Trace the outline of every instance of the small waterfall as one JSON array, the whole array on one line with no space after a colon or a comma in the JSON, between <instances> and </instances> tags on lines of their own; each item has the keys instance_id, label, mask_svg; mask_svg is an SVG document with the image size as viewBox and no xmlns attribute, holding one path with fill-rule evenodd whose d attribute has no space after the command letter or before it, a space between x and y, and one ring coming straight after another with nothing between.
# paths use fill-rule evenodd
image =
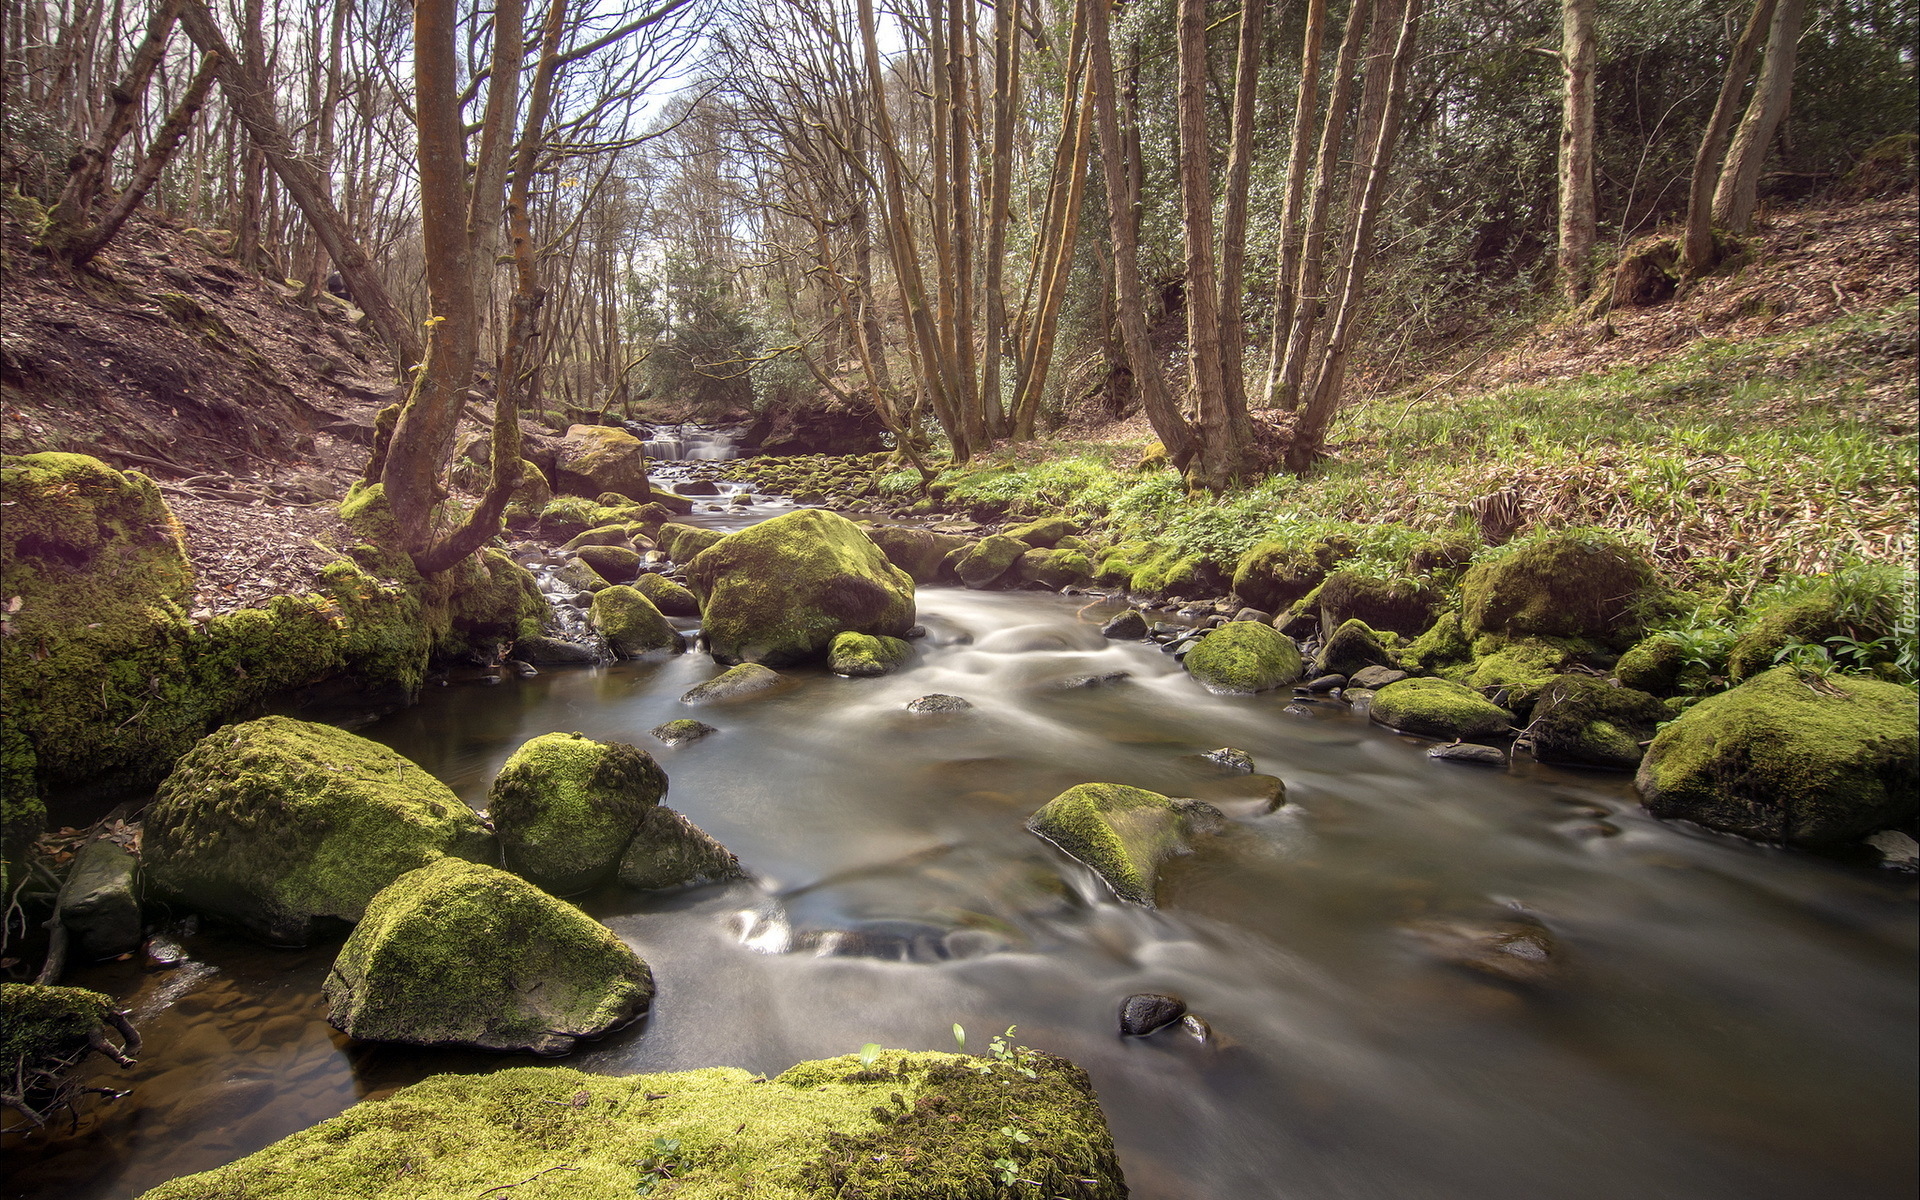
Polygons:
<instances>
[{"instance_id":1,"label":"small waterfall","mask_svg":"<svg viewBox=\"0 0 1920 1200\"><path fill-rule=\"evenodd\" d=\"M643 439L648 456L658 461L713 461L728 460L737 457L735 442L736 430L732 428L687 423L652 427Z\"/></svg>"}]
</instances>

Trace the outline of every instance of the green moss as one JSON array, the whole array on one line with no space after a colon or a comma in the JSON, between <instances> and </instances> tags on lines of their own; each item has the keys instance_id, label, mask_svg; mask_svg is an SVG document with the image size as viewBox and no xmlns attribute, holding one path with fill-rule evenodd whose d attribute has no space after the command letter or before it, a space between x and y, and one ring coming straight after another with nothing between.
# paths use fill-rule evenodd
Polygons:
<instances>
[{"instance_id":1,"label":"green moss","mask_svg":"<svg viewBox=\"0 0 1920 1200\"><path fill-rule=\"evenodd\" d=\"M1910 689L1870 679L1844 676L1804 676L1791 666L1768 670L1729 691L1693 704L1655 737L1635 779L1647 809L1656 816L1691 820L1709 827L1765 841L1810 846L1834 845L1913 821L1920 785L1915 759L1920 749L1920 704Z\"/></svg>"},{"instance_id":2,"label":"green moss","mask_svg":"<svg viewBox=\"0 0 1920 1200\"><path fill-rule=\"evenodd\" d=\"M944 576L943 565L948 555L968 544L966 539L925 530L886 526L862 527L892 563L908 573L917 584L934 583Z\"/></svg>"},{"instance_id":3,"label":"green moss","mask_svg":"<svg viewBox=\"0 0 1920 1200\"><path fill-rule=\"evenodd\" d=\"M1574 639L1537 637L1506 638L1489 635L1476 639L1473 647L1476 657L1467 680L1472 687L1489 693L1505 689L1510 707L1525 716L1544 688L1568 666L1583 657L1593 655L1597 649L1592 644Z\"/></svg>"},{"instance_id":4,"label":"green moss","mask_svg":"<svg viewBox=\"0 0 1920 1200\"><path fill-rule=\"evenodd\" d=\"M638 576L631 586L650 601L664 616L699 617L701 613L699 602L694 593L682 585L660 574L649 573Z\"/></svg>"},{"instance_id":5,"label":"green moss","mask_svg":"<svg viewBox=\"0 0 1920 1200\"><path fill-rule=\"evenodd\" d=\"M579 1039L597 1037L638 1017L650 1002L655 988L647 965L612 932L576 908L495 867L444 859L403 875L375 896L337 957L325 983L331 1023L357 1039L425 1045L469 1045L498 1050L530 1049L543 1054L567 1053Z\"/></svg>"},{"instance_id":6,"label":"green moss","mask_svg":"<svg viewBox=\"0 0 1920 1200\"><path fill-rule=\"evenodd\" d=\"M1534 756L1538 761L1626 770L1635 768L1643 757L1640 743L1653 737L1657 726L1668 718L1666 707L1656 696L1632 688L1617 687L1592 676L1564 675L1553 680L1539 696L1527 729Z\"/></svg>"},{"instance_id":7,"label":"green moss","mask_svg":"<svg viewBox=\"0 0 1920 1200\"><path fill-rule=\"evenodd\" d=\"M555 540L566 540L594 526L607 523L599 519L603 508L595 500L574 496L560 496L552 499L541 509L537 518L539 531L544 537Z\"/></svg>"},{"instance_id":8,"label":"green moss","mask_svg":"<svg viewBox=\"0 0 1920 1200\"><path fill-rule=\"evenodd\" d=\"M589 545L578 549L578 557L609 581L618 583L632 581L638 574L641 561L640 555L633 550L622 546Z\"/></svg>"},{"instance_id":9,"label":"green moss","mask_svg":"<svg viewBox=\"0 0 1920 1200\"><path fill-rule=\"evenodd\" d=\"M1439 596L1436 590L1422 581L1405 578L1387 579L1353 570L1341 569L1330 573L1316 590L1323 629L1332 629L1348 618L1358 618L1375 630L1410 635L1419 633L1430 625Z\"/></svg>"},{"instance_id":10,"label":"green moss","mask_svg":"<svg viewBox=\"0 0 1920 1200\"><path fill-rule=\"evenodd\" d=\"M1344 622L1327 637L1316 660L1315 669L1322 674L1350 675L1368 666L1394 666L1394 659L1381 636L1363 621L1355 619Z\"/></svg>"},{"instance_id":11,"label":"green moss","mask_svg":"<svg viewBox=\"0 0 1920 1200\"><path fill-rule=\"evenodd\" d=\"M1073 787L1051 800L1028 819L1026 827L1097 873L1121 900L1152 907L1159 864L1184 849L1187 818L1181 803L1155 792L1112 783L1089 783Z\"/></svg>"},{"instance_id":12,"label":"green moss","mask_svg":"<svg viewBox=\"0 0 1920 1200\"><path fill-rule=\"evenodd\" d=\"M1004 535L1021 541L1034 548L1049 549L1057 547L1060 541L1077 533L1077 528L1072 521L1058 517L1044 517L1002 531Z\"/></svg>"},{"instance_id":13,"label":"green moss","mask_svg":"<svg viewBox=\"0 0 1920 1200\"><path fill-rule=\"evenodd\" d=\"M679 651L684 648L684 640L655 605L640 591L626 585L613 585L605 588L594 595L589 614L593 627L604 635L617 656L630 658L661 650Z\"/></svg>"},{"instance_id":14,"label":"green moss","mask_svg":"<svg viewBox=\"0 0 1920 1200\"><path fill-rule=\"evenodd\" d=\"M246 609L214 618L206 624L206 641L194 648L193 669L208 694L227 693L234 709L276 693L318 681L336 672L344 664L342 632L337 611L324 598L311 596L275 596L264 609Z\"/></svg>"},{"instance_id":15,"label":"green moss","mask_svg":"<svg viewBox=\"0 0 1920 1200\"><path fill-rule=\"evenodd\" d=\"M321 586L337 611L344 636L341 652L347 668L367 689L392 688L409 697L419 691L435 639L422 600L422 587L381 581L353 562L338 559L321 570Z\"/></svg>"},{"instance_id":16,"label":"green moss","mask_svg":"<svg viewBox=\"0 0 1920 1200\"><path fill-rule=\"evenodd\" d=\"M1472 567L1462 581L1463 625L1469 634L1498 633L1516 637L1578 637L1609 641L1625 646L1637 639L1644 620L1661 595L1655 572L1643 553L1605 532L1590 530L1553 534L1507 548L1499 555Z\"/></svg>"},{"instance_id":17,"label":"green moss","mask_svg":"<svg viewBox=\"0 0 1920 1200\"><path fill-rule=\"evenodd\" d=\"M828 657L829 669L836 674L853 677L869 677L889 674L908 658L910 647L906 641L891 637L845 632L836 636L830 645Z\"/></svg>"},{"instance_id":18,"label":"green moss","mask_svg":"<svg viewBox=\"0 0 1920 1200\"><path fill-rule=\"evenodd\" d=\"M1198 557L1181 555L1178 549L1160 548L1144 562L1136 566L1128 581L1128 590L1138 594L1164 596L1184 591L1190 591L1195 587L1202 563Z\"/></svg>"},{"instance_id":19,"label":"green moss","mask_svg":"<svg viewBox=\"0 0 1920 1200\"><path fill-rule=\"evenodd\" d=\"M1815 645L1841 656L1835 647L1847 647L1846 656L1861 668L1891 662L1897 654L1902 607L1908 607L1907 628L1912 630L1911 601L1912 577L1893 570L1862 568L1795 588L1773 602L1762 604L1732 645L1727 658L1728 676L1738 682L1771 668L1780 652L1797 644ZM1900 595L1903 584L1909 597L1903 605Z\"/></svg>"},{"instance_id":20,"label":"green moss","mask_svg":"<svg viewBox=\"0 0 1920 1200\"><path fill-rule=\"evenodd\" d=\"M551 485L548 479L538 466L529 460L522 459L521 479L513 492L505 513L509 525L520 526L535 523L552 499Z\"/></svg>"},{"instance_id":21,"label":"green moss","mask_svg":"<svg viewBox=\"0 0 1920 1200\"><path fill-rule=\"evenodd\" d=\"M1236 621L1220 626L1191 648L1183 663L1190 674L1212 692L1255 693L1290 684L1300 678L1303 670L1302 656L1292 640L1267 625L1251 621Z\"/></svg>"},{"instance_id":22,"label":"green moss","mask_svg":"<svg viewBox=\"0 0 1920 1200\"><path fill-rule=\"evenodd\" d=\"M402 545L398 525L384 496L384 484L355 481L338 507L338 514L361 541L348 553L367 570L380 578L417 584L419 577L410 558L398 548Z\"/></svg>"},{"instance_id":23,"label":"green moss","mask_svg":"<svg viewBox=\"0 0 1920 1200\"><path fill-rule=\"evenodd\" d=\"M989 1200L1014 1194L1001 1185L996 1161L1005 1157L1037 1189L1032 1195L1087 1200L1119 1200L1126 1188L1087 1076L1067 1061L1026 1051L1009 1063L944 1054L884 1050L867 1061L855 1056L801 1064L770 1080L731 1067L620 1078L554 1067L509 1069L485 1075L438 1075L379 1101L366 1102L236 1163L160 1186L142 1200L189 1200L216 1195L251 1200L311 1200L342 1195L375 1200L461 1200L537 1177L514 1191L577 1200L631 1200L643 1186L678 1200L793 1200L829 1196L930 1200ZM1001 1132L1009 1127L1027 1136L1023 1143Z\"/></svg>"},{"instance_id":24,"label":"green moss","mask_svg":"<svg viewBox=\"0 0 1920 1200\"><path fill-rule=\"evenodd\" d=\"M1031 548L1028 544L1006 535L993 535L953 552L948 557L948 565L956 576L969 588L980 589L990 587L1008 573L1019 558Z\"/></svg>"},{"instance_id":25,"label":"green moss","mask_svg":"<svg viewBox=\"0 0 1920 1200\"><path fill-rule=\"evenodd\" d=\"M694 557L687 574L702 603L705 631L713 657L722 662L757 662L778 667L821 657L837 634L848 631L903 637L914 621L913 585L909 575L893 566L856 524L818 509L789 513L728 536Z\"/></svg>"},{"instance_id":26,"label":"green moss","mask_svg":"<svg viewBox=\"0 0 1920 1200\"><path fill-rule=\"evenodd\" d=\"M80 988L8 983L0 985L0 1010L5 1017L0 1033L0 1068L5 1070L8 1092L12 1092L23 1062L26 1075L37 1069L53 1069L87 1050L90 1036L115 1008L112 999L102 993Z\"/></svg>"},{"instance_id":27,"label":"green moss","mask_svg":"<svg viewBox=\"0 0 1920 1200\"><path fill-rule=\"evenodd\" d=\"M1515 720L1514 714L1494 704L1475 691L1448 680L1432 678L1411 678L1387 685L1374 695L1371 706L1371 718L1399 731L1436 738L1484 738L1505 733Z\"/></svg>"},{"instance_id":28,"label":"green moss","mask_svg":"<svg viewBox=\"0 0 1920 1200\"><path fill-rule=\"evenodd\" d=\"M1665 633L1650 636L1637 643L1621 656L1615 667L1615 674L1623 686L1650 693L1663 695L1672 693L1677 687L1681 673L1687 665L1685 649L1679 641Z\"/></svg>"},{"instance_id":29,"label":"green moss","mask_svg":"<svg viewBox=\"0 0 1920 1200\"><path fill-rule=\"evenodd\" d=\"M746 876L737 858L683 815L660 804L647 810L620 860L616 876L623 885L643 890L657 890L720 882Z\"/></svg>"},{"instance_id":30,"label":"green moss","mask_svg":"<svg viewBox=\"0 0 1920 1200\"><path fill-rule=\"evenodd\" d=\"M1262 542L1244 553L1237 562L1232 583L1232 592L1249 605L1270 612L1282 611L1320 584L1334 564L1352 552L1351 543L1307 536Z\"/></svg>"},{"instance_id":31,"label":"green moss","mask_svg":"<svg viewBox=\"0 0 1920 1200\"><path fill-rule=\"evenodd\" d=\"M446 855L479 859L495 854L494 842L474 813L443 784L392 750L338 729L277 716L222 728L195 745L166 779L148 810L143 841L144 863L150 885L203 911L232 920L272 941L304 942L324 920L357 921L370 897L399 875Z\"/></svg>"},{"instance_id":32,"label":"green moss","mask_svg":"<svg viewBox=\"0 0 1920 1200\"><path fill-rule=\"evenodd\" d=\"M463 563L454 574L447 614L455 643L466 650L486 651L501 642L540 635L552 612L533 574L499 550L488 549Z\"/></svg>"},{"instance_id":33,"label":"green moss","mask_svg":"<svg viewBox=\"0 0 1920 1200\"><path fill-rule=\"evenodd\" d=\"M1084 552L1067 548L1053 549L1035 549L1022 554L1015 562L1013 574L1023 582L1036 583L1053 590L1085 585L1092 580L1092 565Z\"/></svg>"},{"instance_id":34,"label":"green moss","mask_svg":"<svg viewBox=\"0 0 1920 1200\"><path fill-rule=\"evenodd\" d=\"M1471 642L1465 635L1458 613L1449 611L1440 615L1429 629L1420 635L1401 655L1402 666L1411 671L1422 672L1434 672L1469 661L1472 654Z\"/></svg>"},{"instance_id":35,"label":"green moss","mask_svg":"<svg viewBox=\"0 0 1920 1200\"><path fill-rule=\"evenodd\" d=\"M528 741L511 756L495 780L489 794L489 813L501 842L507 866L548 890L562 895L582 891L610 875L646 810L657 804L669 785L665 774L646 752L623 742L601 743L577 734L550 733Z\"/></svg>"},{"instance_id":36,"label":"green moss","mask_svg":"<svg viewBox=\"0 0 1920 1200\"><path fill-rule=\"evenodd\" d=\"M46 823L46 810L37 785L37 759L30 739L19 723L10 720L0 725L0 843L5 843L0 849L10 856L15 847L23 847L37 837Z\"/></svg>"},{"instance_id":37,"label":"green moss","mask_svg":"<svg viewBox=\"0 0 1920 1200\"><path fill-rule=\"evenodd\" d=\"M688 563L702 551L720 541L726 534L719 530L673 523L668 523L660 526L655 536L656 543L674 562Z\"/></svg>"}]
</instances>

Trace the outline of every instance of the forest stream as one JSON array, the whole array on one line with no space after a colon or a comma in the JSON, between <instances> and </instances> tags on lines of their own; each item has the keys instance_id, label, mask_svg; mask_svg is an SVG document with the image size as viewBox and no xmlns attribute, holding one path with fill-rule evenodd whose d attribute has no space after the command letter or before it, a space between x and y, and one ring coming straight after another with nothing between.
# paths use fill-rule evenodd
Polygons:
<instances>
[{"instance_id":1,"label":"forest stream","mask_svg":"<svg viewBox=\"0 0 1920 1200\"><path fill-rule=\"evenodd\" d=\"M667 801L738 854L755 880L661 896L605 889L582 902L650 962L660 989L648 1019L563 1061L589 1071L623 1074L730 1064L765 1073L872 1044L911 1049L985 1050L994 1035L1066 1056L1090 1072L1134 1196L1147 1200L1815 1200L1890 1200L1915 1194L1914 877L1739 841L1645 816L1625 775L1444 763L1340 704L1207 693L1153 643L1106 641L1098 625L1122 604L1042 593L921 588L913 660L896 675L861 680L796 669L783 692L692 711L678 697L719 670L704 653L429 689L423 702L359 731L420 763L478 807L505 758L533 735L568 730L648 748L671 776ZM320 989L336 945L271 951L211 930L179 933L186 961L167 970L128 961L74 971L67 981L119 996L145 1033L148 1051L130 1072L103 1065L92 1082L133 1092L89 1109L78 1133L12 1156L6 1196L106 1200L237 1158L353 1104L441 1071L485 1071L538 1059L354 1044L328 1027ZM1157 910L1117 903L1095 876L1023 829L1025 817L1065 787L1106 780L1210 799L1231 822L1163 872ZM1177 994L1205 1024L1121 1038L1116 1008L1139 991ZM1471 968L1492 933L1535 928L1544 959L1508 978ZM673 749L646 731L691 714L720 732ZM1232 776L1192 756L1227 745L1251 753L1257 774ZM937 692L971 701L961 713L913 714L907 702ZM782 510L758 506L691 520L731 528ZM1284 782L1286 803L1268 812L1271 775Z\"/></svg>"}]
</instances>

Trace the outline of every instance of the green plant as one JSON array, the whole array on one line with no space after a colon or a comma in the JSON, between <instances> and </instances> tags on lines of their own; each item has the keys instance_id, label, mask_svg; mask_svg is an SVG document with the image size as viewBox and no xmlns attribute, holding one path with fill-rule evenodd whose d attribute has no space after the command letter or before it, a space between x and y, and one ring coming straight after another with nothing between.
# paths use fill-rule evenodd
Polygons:
<instances>
[{"instance_id":1,"label":"green plant","mask_svg":"<svg viewBox=\"0 0 1920 1200\"><path fill-rule=\"evenodd\" d=\"M681 1144L678 1139L658 1135L652 1142L651 1153L641 1159L638 1164L641 1174L636 1184L636 1194L642 1196L651 1195L659 1184L674 1179L677 1172L683 1171L686 1165L680 1154Z\"/></svg>"}]
</instances>

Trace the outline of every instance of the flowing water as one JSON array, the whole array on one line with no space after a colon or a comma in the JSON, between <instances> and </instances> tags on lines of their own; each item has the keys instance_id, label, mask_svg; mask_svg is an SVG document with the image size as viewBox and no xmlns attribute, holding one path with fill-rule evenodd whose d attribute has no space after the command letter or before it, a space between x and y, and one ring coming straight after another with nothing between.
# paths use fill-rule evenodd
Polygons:
<instances>
[{"instance_id":1,"label":"flowing water","mask_svg":"<svg viewBox=\"0 0 1920 1200\"><path fill-rule=\"evenodd\" d=\"M1109 643L1067 597L922 588L918 608L928 633L901 674L864 681L796 670L782 693L691 711L677 697L718 670L704 655L549 672L491 687L456 682L363 732L416 760L477 806L503 760L526 738L559 729L651 748L672 778L667 798L756 871L756 881L662 896L606 890L583 902L650 961L661 991L648 1020L564 1060L588 1071L626 1073L730 1064L768 1073L865 1044L952 1050L957 1022L975 1051L1011 1025L1016 1041L1070 1057L1091 1072L1135 1196L1153 1200L1812 1200L1879 1200L1916 1194L1915 884L1912 877L1747 845L1645 817L1623 777L1518 765L1506 772L1427 761L1421 747L1338 707L1206 694L1152 645ZM150 1050L132 1072L103 1067L100 1081L135 1090L48 1146L11 1149L10 1197L125 1197L172 1175L212 1166L431 1072L492 1070L532 1059L348 1044L326 1027L319 990L335 946L272 952L208 932L184 939L194 962L167 972L109 963L69 979L131 998ZM1023 830L1023 819L1066 786L1109 780L1214 799L1233 820L1164 872L1157 911L1117 904L1090 874ZM1522 988L1450 963L1435 947L1520 919L1550 930L1557 963L1546 983ZM1173 1028L1141 1040L1116 1035L1117 1004L1140 990L1178 993L1215 1031L1208 1043ZM1255 781L1232 782L1186 757L1222 746L1239 747L1286 786L1288 803L1267 813ZM720 732L664 750L646 730L691 714ZM915 716L904 705L931 692L970 699L965 713ZM1107 686L1062 688L1063 679L1125 671Z\"/></svg>"}]
</instances>

